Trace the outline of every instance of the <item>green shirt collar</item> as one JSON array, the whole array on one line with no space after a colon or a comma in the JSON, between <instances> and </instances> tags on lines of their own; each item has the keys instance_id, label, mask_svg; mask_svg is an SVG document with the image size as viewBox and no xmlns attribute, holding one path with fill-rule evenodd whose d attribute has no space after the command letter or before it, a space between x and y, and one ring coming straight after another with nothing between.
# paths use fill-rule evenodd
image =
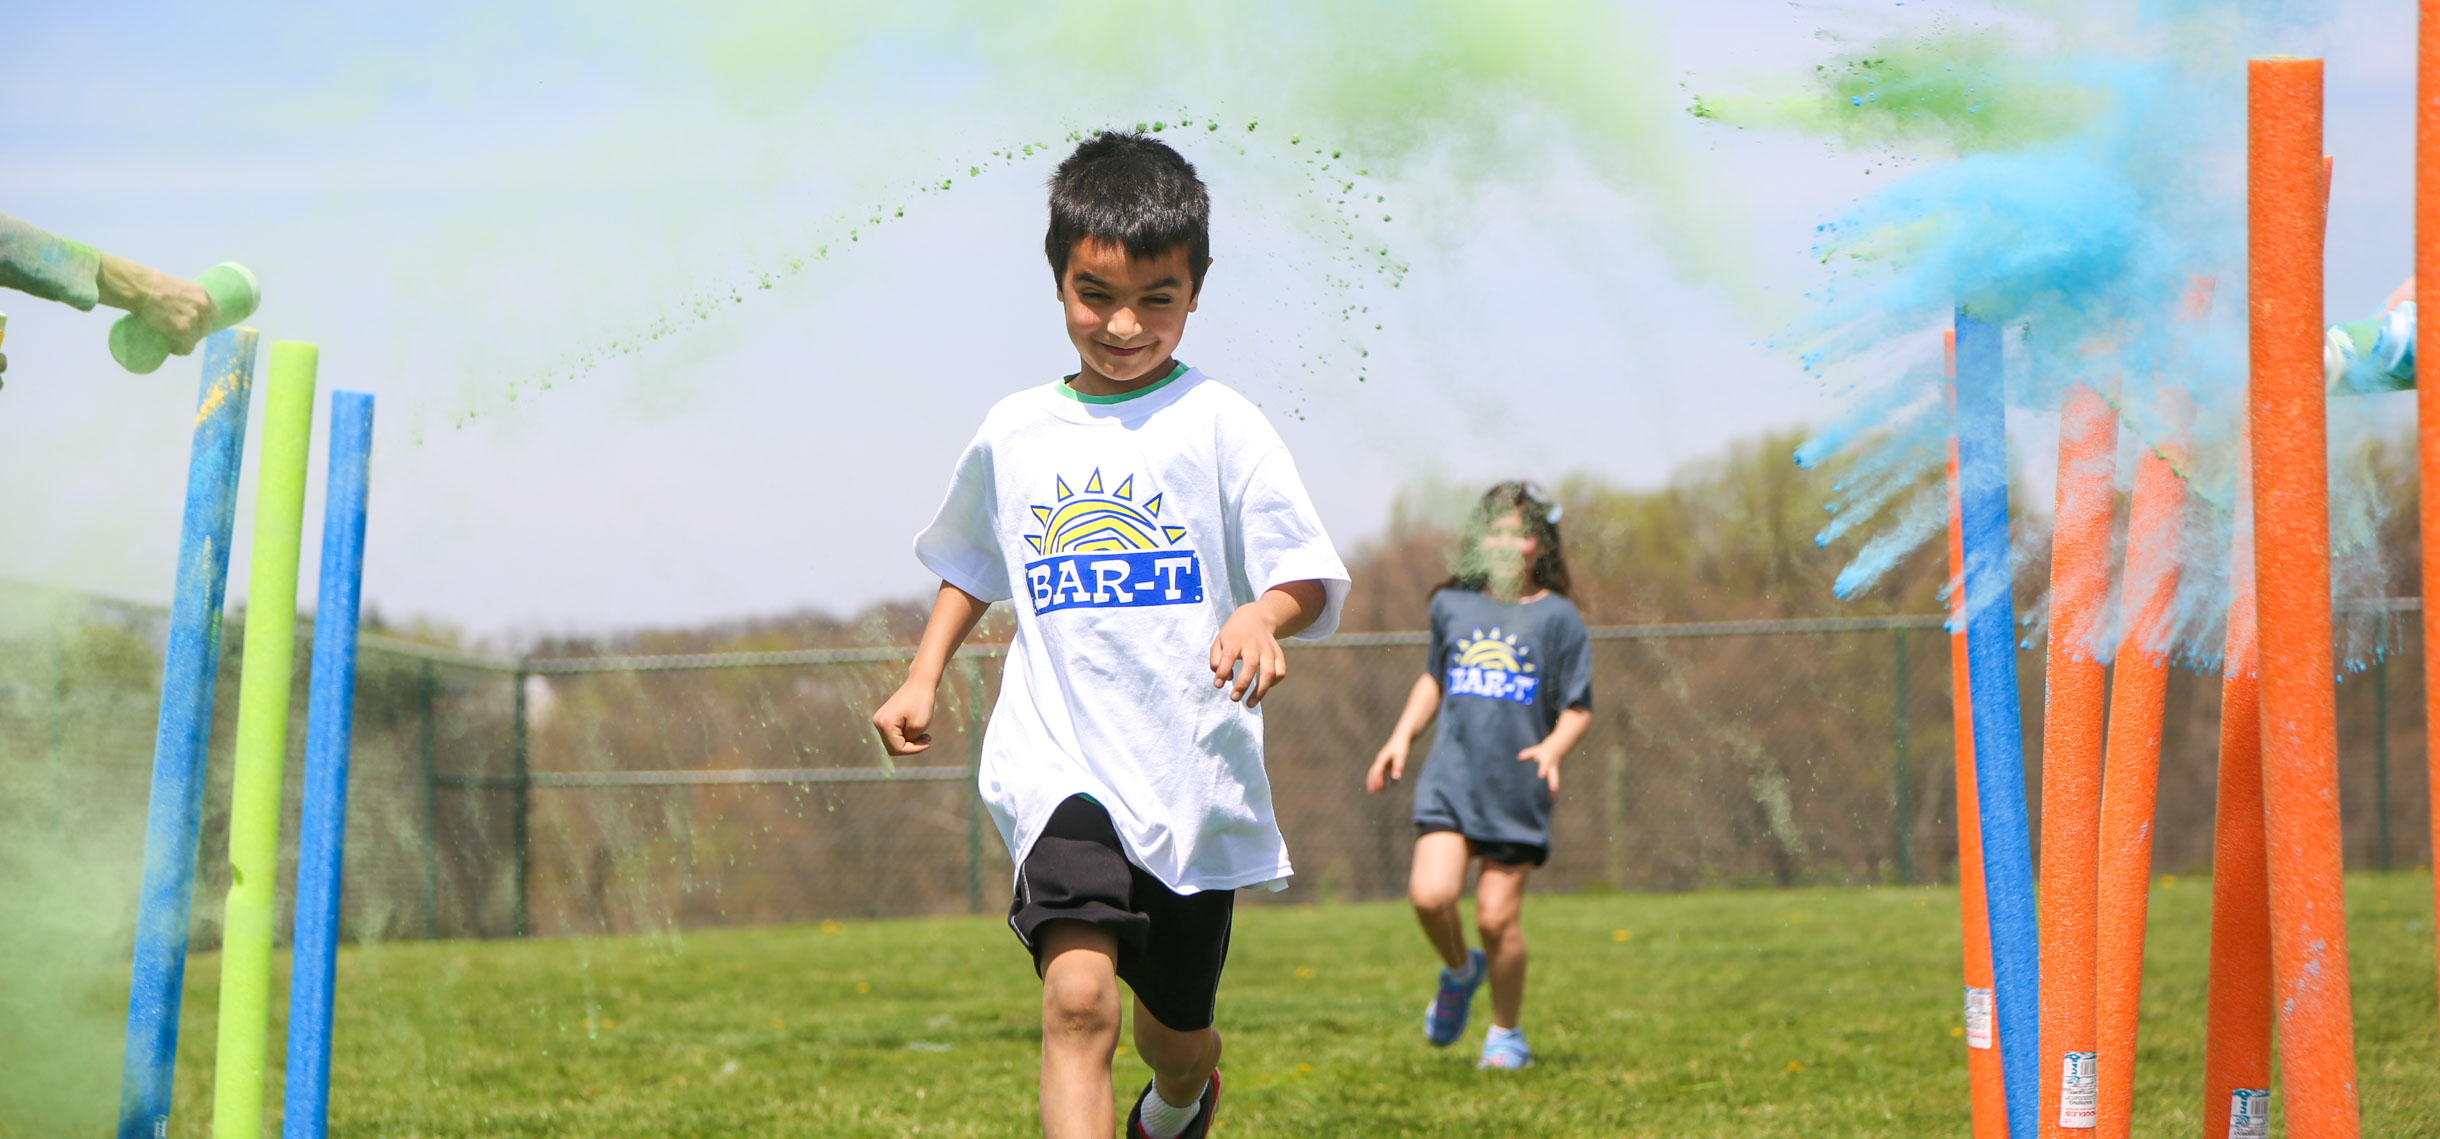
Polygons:
<instances>
[{"instance_id":1,"label":"green shirt collar","mask_svg":"<svg viewBox=\"0 0 2440 1139\"><path fill-rule=\"evenodd\" d=\"M1069 383L1076 378L1075 373L1063 378L1055 387L1059 394L1071 400L1084 404L1099 405L1117 404L1152 394L1180 378L1189 370L1189 366L1182 362L1173 361L1173 367L1169 374L1158 380L1134 390L1110 395L1091 395L1079 392Z\"/></svg>"}]
</instances>

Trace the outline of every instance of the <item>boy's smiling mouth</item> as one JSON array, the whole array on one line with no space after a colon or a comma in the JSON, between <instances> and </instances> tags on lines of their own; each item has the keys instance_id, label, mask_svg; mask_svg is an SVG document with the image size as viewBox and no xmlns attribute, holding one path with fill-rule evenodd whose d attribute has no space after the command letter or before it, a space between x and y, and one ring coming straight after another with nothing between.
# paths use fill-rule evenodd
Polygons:
<instances>
[{"instance_id":1,"label":"boy's smiling mouth","mask_svg":"<svg viewBox=\"0 0 2440 1139\"><path fill-rule=\"evenodd\" d=\"M1113 355L1121 357L1129 357L1151 346L1150 344L1123 347L1104 343L1102 347Z\"/></svg>"}]
</instances>

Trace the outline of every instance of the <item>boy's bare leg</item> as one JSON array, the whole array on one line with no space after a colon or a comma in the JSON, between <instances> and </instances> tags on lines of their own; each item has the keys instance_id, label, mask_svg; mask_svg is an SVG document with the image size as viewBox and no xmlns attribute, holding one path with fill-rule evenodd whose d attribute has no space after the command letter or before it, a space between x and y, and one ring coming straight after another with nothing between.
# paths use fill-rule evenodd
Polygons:
<instances>
[{"instance_id":1,"label":"boy's bare leg","mask_svg":"<svg viewBox=\"0 0 2440 1139\"><path fill-rule=\"evenodd\" d=\"M1045 1139L1106 1139L1115 1132L1111 1070L1122 1012L1115 973L1116 941L1111 933L1080 922L1058 921L1044 925L1038 935L1043 945L1043 1046L1040 1082L1040 1111Z\"/></svg>"},{"instance_id":2,"label":"boy's bare leg","mask_svg":"<svg viewBox=\"0 0 2440 1139\"><path fill-rule=\"evenodd\" d=\"M1488 960L1489 978L1493 999L1493 1025L1511 1029L1518 1027L1526 979L1527 953L1521 926L1521 910L1526 883L1533 869L1532 865L1484 862L1476 887L1477 925Z\"/></svg>"},{"instance_id":3,"label":"boy's bare leg","mask_svg":"<svg viewBox=\"0 0 2440 1139\"><path fill-rule=\"evenodd\" d=\"M1436 831L1418 836L1410 874L1410 899L1426 935L1449 969L1463 969L1468 961L1462 920L1458 908L1469 856L1466 838L1454 831Z\"/></svg>"},{"instance_id":4,"label":"boy's bare leg","mask_svg":"<svg viewBox=\"0 0 2440 1139\"><path fill-rule=\"evenodd\" d=\"M1221 1038L1213 1026L1183 1033L1160 1023L1138 998L1134 1010L1133 1039L1144 1062L1153 1069L1157 1093L1170 1105L1183 1107L1196 1101L1205 1089L1221 1055Z\"/></svg>"}]
</instances>

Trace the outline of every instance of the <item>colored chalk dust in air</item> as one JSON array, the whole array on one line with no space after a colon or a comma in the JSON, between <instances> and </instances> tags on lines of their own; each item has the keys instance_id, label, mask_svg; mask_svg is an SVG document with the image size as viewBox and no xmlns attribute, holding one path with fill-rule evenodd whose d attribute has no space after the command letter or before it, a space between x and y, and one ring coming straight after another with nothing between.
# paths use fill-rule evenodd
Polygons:
<instances>
[{"instance_id":1,"label":"colored chalk dust in air","mask_svg":"<svg viewBox=\"0 0 2440 1139\"><path fill-rule=\"evenodd\" d=\"M1698 95L1685 111L1718 127L1820 138L1862 156L1889 179L1817 228L1812 252L1819 266L1801 315L1772 338L1844 405L1796 453L1802 465L1843 464L1819 541L1854 550L1835 587L1846 598L1861 595L1941 533L1948 415L1938 335L1958 307L2005 330L2005 400L2018 411L2054 415L2070 383L2105 393L2127 437L2165 457L2189 487L2171 613L2155 647L2184 664L2214 668L2223 649L2245 380L2243 180L2220 176L2243 150L2243 71L2223 48L2233 12L2177 9L2148 16L2095 17L2082 9L2025 15L2052 23L2048 35L1923 24L1866 43L1834 38L1838 52L1773 85ZM2332 403L2332 529L2339 660L2363 668L2385 651L2381 618L2345 605L2382 594L2387 581L2377 535L2410 502L2399 417L2364 399ZM2087 650L2106 662L2122 633L2123 617L2094 622Z\"/></svg>"},{"instance_id":2,"label":"colored chalk dust in air","mask_svg":"<svg viewBox=\"0 0 2440 1139\"><path fill-rule=\"evenodd\" d=\"M1210 178L1210 168L1229 154L1269 165L1292 162L1305 185L1294 197L1309 204L1309 219L1331 238L1331 250L1319 263L1298 265L1300 278L1319 282L1336 318L1329 345L1297 340L1300 367L1309 374L1369 379L1367 333L1383 331L1384 325L1355 294L1372 284L1398 288L1412 267L1394 254L1389 242L1373 234L1372 217L1390 223L1391 216L1374 212L1390 201L1387 188L1341 146L1326 145L1297 134L1262 133L1250 122L1244 132L1220 132L1221 119L1181 109L1171 118L1070 128L1051 136L1055 141L1020 141L991 147L984 158L948 164L941 177L896 184L878 195L871 209L837 215L810 248L753 271L748 281L686 295L630 333L582 350L532 380L511 384L505 398L513 405L528 388L545 392L621 358L631 357L744 305L750 297L776 289L814 265L850 255L873 231L908 220L910 204L921 219L921 200L950 193L961 183L1021 168L1040 178L1092 133L1105 129L1131 129L1164 137ZM462 429L480 416L471 408L458 414L454 425ZM1302 419L1302 409L1290 407L1282 413Z\"/></svg>"}]
</instances>

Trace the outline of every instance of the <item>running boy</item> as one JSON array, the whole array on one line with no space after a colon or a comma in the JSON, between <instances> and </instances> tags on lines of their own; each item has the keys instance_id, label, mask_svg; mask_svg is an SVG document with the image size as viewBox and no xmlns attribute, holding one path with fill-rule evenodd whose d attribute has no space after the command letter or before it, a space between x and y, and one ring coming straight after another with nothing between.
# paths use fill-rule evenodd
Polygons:
<instances>
[{"instance_id":1,"label":"running boy","mask_svg":"<svg viewBox=\"0 0 2440 1139\"><path fill-rule=\"evenodd\" d=\"M959 460L937 517L914 541L919 560L943 579L907 681L873 716L887 750L898 756L925 751L938 682L950 657L993 601L1013 599L1018 624L979 762L979 788L1018 868L1009 920L1043 981L1040 1113L1045 1136L1107 1138L1114 1120L1111 1065L1122 1015L1117 982L1133 990L1135 1048L1154 1072L1128 1119L1129 1139L1207 1135L1220 1090L1214 1002L1231 930L1234 889L1282 885L1291 872L1264 772L1259 701L1287 675L1280 636L1323 637L1335 628L1348 581L1279 436L1249 401L1173 357L1209 265L1209 195L1190 164L1166 145L1139 134L1106 132L1081 144L1051 178L1046 250L1080 370L1000 400Z\"/></svg>"},{"instance_id":2,"label":"running boy","mask_svg":"<svg viewBox=\"0 0 2440 1139\"><path fill-rule=\"evenodd\" d=\"M1559 764L1591 725L1589 632L1567 595L1570 583L1557 526L1562 511L1526 482L1496 484L1482 497L1456 547L1451 577L1430 596L1430 656L1396 725L1367 773L1367 790L1376 793L1403 775L1412 742L1437 714L1441 727L1416 790L1413 815L1417 828L1409 895L1425 934L1443 961L1436 996L1426 1010L1425 1035L1433 1046L1447 1046L1463 1035L1473 995L1487 975L1493 990L1493 1022L1484 1039L1478 1068L1521 1068L1532 1060L1519 1023L1527 969L1520 911L1528 877L1548 856L1551 801L1559 786ZM1469 860L1482 862L1476 893L1480 950L1468 950L1458 910Z\"/></svg>"}]
</instances>

